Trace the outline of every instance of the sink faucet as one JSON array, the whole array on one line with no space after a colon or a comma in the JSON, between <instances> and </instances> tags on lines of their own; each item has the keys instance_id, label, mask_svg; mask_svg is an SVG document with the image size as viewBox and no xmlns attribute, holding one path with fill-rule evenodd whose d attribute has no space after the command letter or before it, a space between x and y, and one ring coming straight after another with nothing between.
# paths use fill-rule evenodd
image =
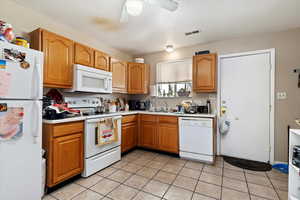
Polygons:
<instances>
[{"instance_id":1,"label":"sink faucet","mask_svg":"<svg viewBox=\"0 0 300 200\"><path fill-rule=\"evenodd\" d=\"M169 111L168 106L168 105L167 101L164 101L165 106L166 110L167 113Z\"/></svg>"}]
</instances>

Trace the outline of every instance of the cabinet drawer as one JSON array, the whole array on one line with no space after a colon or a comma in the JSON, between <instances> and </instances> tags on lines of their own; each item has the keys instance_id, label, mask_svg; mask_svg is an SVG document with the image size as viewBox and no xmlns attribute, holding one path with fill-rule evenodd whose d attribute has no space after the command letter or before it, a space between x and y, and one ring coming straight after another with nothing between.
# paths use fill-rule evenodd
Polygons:
<instances>
[{"instance_id":1,"label":"cabinet drawer","mask_svg":"<svg viewBox=\"0 0 300 200\"><path fill-rule=\"evenodd\" d=\"M177 124L178 122L178 117L170 116L159 116L159 123L164 123L173 124Z\"/></svg>"},{"instance_id":2,"label":"cabinet drawer","mask_svg":"<svg viewBox=\"0 0 300 200\"><path fill-rule=\"evenodd\" d=\"M136 122L137 120L137 115L130 115L122 117L122 124L133 122Z\"/></svg>"},{"instance_id":3,"label":"cabinet drawer","mask_svg":"<svg viewBox=\"0 0 300 200\"><path fill-rule=\"evenodd\" d=\"M157 120L157 116L153 115L147 115L143 114L142 116L141 114L141 121L156 122Z\"/></svg>"},{"instance_id":4,"label":"cabinet drawer","mask_svg":"<svg viewBox=\"0 0 300 200\"><path fill-rule=\"evenodd\" d=\"M53 126L53 137L57 137L65 135L67 135L75 133L83 132L83 130L84 126L82 121L78 122L75 122L59 124Z\"/></svg>"}]
</instances>

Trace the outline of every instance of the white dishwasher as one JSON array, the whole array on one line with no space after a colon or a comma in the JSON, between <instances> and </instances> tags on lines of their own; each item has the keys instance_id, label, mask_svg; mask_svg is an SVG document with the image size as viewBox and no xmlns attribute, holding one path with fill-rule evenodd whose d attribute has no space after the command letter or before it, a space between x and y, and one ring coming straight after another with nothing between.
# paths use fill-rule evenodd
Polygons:
<instances>
[{"instance_id":1,"label":"white dishwasher","mask_svg":"<svg viewBox=\"0 0 300 200\"><path fill-rule=\"evenodd\" d=\"M214 162L213 139L213 119L209 118L182 117L179 120L179 134L180 136L179 141L180 157L189 159L202 161L210 163Z\"/></svg>"}]
</instances>

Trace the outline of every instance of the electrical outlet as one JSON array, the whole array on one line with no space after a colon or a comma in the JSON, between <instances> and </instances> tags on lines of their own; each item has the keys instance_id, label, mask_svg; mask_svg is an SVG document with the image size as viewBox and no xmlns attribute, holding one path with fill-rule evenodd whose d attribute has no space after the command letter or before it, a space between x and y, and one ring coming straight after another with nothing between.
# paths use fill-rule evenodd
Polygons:
<instances>
[{"instance_id":1,"label":"electrical outlet","mask_svg":"<svg viewBox=\"0 0 300 200\"><path fill-rule=\"evenodd\" d=\"M278 100L282 100L287 99L287 93L285 92L277 92L277 98Z\"/></svg>"}]
</instances>

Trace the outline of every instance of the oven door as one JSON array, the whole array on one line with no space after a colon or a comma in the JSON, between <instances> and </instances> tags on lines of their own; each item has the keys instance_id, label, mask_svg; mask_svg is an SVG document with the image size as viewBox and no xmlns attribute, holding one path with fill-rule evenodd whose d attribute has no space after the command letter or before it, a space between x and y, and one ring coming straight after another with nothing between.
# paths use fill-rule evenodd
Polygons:
<instances>
[{"instance_id":1,"label":"oven door","mask_svg":"<svg viewBox=\"0 0 300 200\"><path fill-rule=\"evenodd\" d=\"M90 68L92 69L84 70L78 69L76 70L75 79L76 91L88 92L99 93L112 93L112 78L110 74L110 72L106 72L101 70L94 69Z\"/></svg>"},{"instance_id":2,"label":"oven door","mask_svg":"<svg viewBox=\"0 0 300 200\"><path fill-rule=\"evenodd\" d=\"M86 120L85 129L85 145L84 143L85 151L85 158L89 158L103 152L107 151L116 147L120 146L121 142L121 116L115 116L110 118L114 119L113 120L113 121L117 120L118 140L115 142L109 144L98 146L96 143L97 128L98 123L104 118L99 118Z\"/></svg>"}]
</instances>

